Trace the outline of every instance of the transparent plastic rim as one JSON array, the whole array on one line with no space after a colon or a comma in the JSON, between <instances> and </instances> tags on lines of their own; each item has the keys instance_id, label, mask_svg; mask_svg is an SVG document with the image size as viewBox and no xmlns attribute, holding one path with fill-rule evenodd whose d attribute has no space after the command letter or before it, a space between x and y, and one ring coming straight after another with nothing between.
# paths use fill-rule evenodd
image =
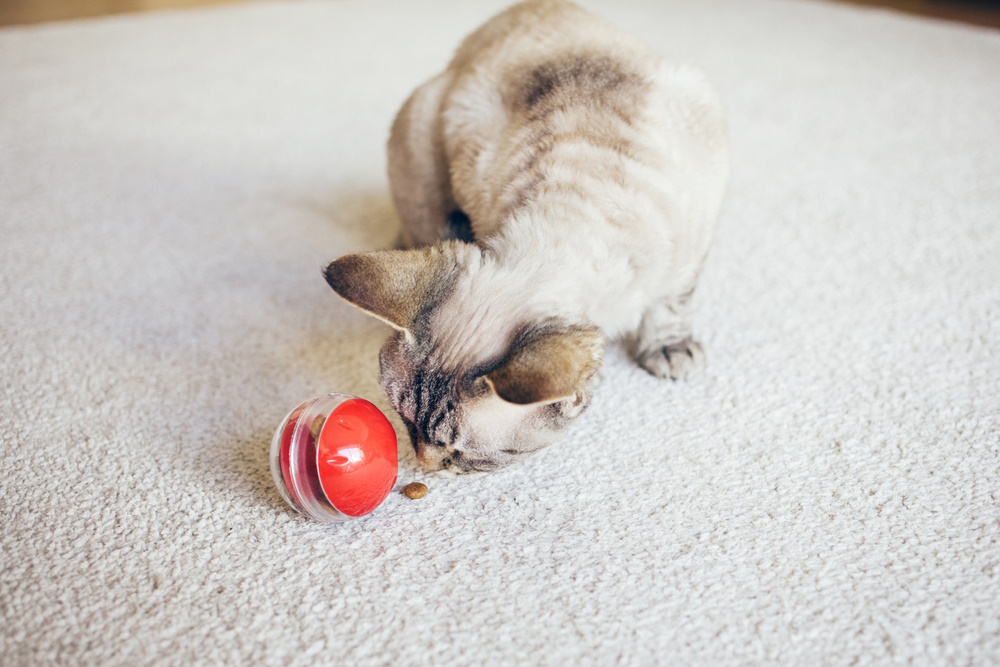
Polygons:
<instances>
[{"instance_id":1,"label":"transparent plastic rim","mask_svg":"<svg viewBox=\"0 0 1000 667\"><path fill-rule=\"evenodd\" d=\"M316 442L313 443L312 456L307 455L311 437L311 426L317 418L325 419L342 403L353 398L345 394L329 393L304 402L293 408L283 420L276 431L272 442L270 458L272 476L280 494L293 509L315 520L325 523L339 523L358 518L340 512L327 498L319 483L316 467ZM289 479L285 479L281 464L281 449L286 430L293 415L301 410L290 437L288 457L289 461Z\"/></svg>"}]
</instances>

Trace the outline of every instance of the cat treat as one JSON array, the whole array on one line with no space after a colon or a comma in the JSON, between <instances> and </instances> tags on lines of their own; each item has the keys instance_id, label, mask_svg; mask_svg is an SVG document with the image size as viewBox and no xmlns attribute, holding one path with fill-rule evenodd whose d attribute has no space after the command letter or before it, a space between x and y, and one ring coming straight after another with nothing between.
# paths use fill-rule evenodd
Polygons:
<instances>
[{"instance_id":1,"label":"cat treat","mask_svg":"<svg viewBox=\"0 0 1000 667\"><path fill-rule=\"evenodd\" d=\"M428 493L428 488L425 484L418 482L412 482L404 487L403 492L406 496L412 499L419 499L424 497Z\"/></svg>"},{"instance_id":2,"label":"cat treat","mask_svg":"<svg viewBox=\"0 0 1000 667\"><path fill-rule=\"evenodd\" d=\"M343 394L329 393L303 402L289 413L278 428L272 441L270 461L275 484L285 501L300 513L323 523L338 523L369 514L383 502L396 482L398 466L396 433L383 413L369 401Z\"/></svg>"}]
</instances>

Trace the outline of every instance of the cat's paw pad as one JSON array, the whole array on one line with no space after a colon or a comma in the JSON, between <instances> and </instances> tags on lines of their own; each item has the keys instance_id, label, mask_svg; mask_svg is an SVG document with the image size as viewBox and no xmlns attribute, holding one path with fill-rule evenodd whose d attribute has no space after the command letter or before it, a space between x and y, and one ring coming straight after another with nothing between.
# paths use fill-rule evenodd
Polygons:
<instances>
[{"instance_id":1,"label":"cat's paw pad","mask_svg":"<svg viewBox=\"0 0 1000 667\"><path fill-rule=\"evenodd\" d=\"M697 375L705 368L705 355L701 344L691 338L678 343L651 349L641 354L638 359L638 363L656 377L675 380L686 380Z\"/></svg>"}]
</instances>

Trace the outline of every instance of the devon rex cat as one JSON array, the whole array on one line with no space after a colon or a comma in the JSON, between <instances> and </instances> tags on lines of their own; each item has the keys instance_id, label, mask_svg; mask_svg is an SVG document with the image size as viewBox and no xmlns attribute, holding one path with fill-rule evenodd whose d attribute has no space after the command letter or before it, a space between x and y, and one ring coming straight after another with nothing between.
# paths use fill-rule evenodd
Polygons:
<instances>
[{"instance_id":1,"label":"devon rex cat","mask_svg":"<svg viewBox=\"0 0 1000 667\"><path fill-rule=\"evenodd\" d=\"M556 440L589 403L607 338L629 338L636 361L656 377L684 379L704 366L703 350L692 338L690 300L714 230L728 173L726 129L720 105L702 76L691 68L668 66L644 45L565 0L535 0L514 6L486 23L463 42L447 69L417 89L398 113L388 145L389 178L407 249L347 255L328 265L326 279L339 296L397 329L380 353L382 387L408 427L418 460L428 468L466 472L491 470L518 460Z\"/></svg>"}]
</instances>

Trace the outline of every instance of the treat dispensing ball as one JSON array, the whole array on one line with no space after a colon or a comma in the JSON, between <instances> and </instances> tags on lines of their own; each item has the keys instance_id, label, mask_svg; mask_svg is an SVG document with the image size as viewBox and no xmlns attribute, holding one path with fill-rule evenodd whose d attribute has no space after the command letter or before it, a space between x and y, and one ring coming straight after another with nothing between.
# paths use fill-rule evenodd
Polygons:
<instances>
[{"instance_id":1,"label":"treat dispensing ball","mask_svg":"<svg viewBox=\"0 0 1000 667\"><path fill-rule=\"evenodd\" d=\"M337 523L366 515L380 505L394 486L398 471L396 435L390 422L378 408L366 400L343 394L331 393L302 402L288 414L277 429L272 442L270 460L272 473L276 486L287 503L302 514L324 523Z\"/></svg>"}]
</instances>

